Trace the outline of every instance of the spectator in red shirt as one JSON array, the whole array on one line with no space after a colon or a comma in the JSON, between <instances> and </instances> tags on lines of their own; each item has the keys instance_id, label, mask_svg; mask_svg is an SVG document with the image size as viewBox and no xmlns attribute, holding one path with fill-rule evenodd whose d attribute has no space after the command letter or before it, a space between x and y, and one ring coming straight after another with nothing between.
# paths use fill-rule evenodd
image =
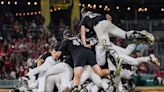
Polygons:
<instances>
[{"instance_id":1,"label":"spectator in red shirt","mask_svg":"<svg viewBox=\"0 0 164 92\"><path fill-rule=\"evenodd\" d=\"M161 71L157 71L156 74L156 75L159 85L162 85L164 82L164 71L162 69Z\"/></svg>"},{"instance_id":2,"label":"spectator in red shirt","mask_svg":"<svg viewBox=\"0 0 164 92\"><path fill-rule=\"evenodd\" d=\"M25 76L25 70L23 66L20 66L19 75L19 77L21 77Z\"/></svg>"},{"instance_id":3,"label":"spectator in red shirt","mask_svg":"<svg viewBox=\"0 0 164 92\"><path fill-rule=\"evenodd\" d=\"M5 48L3 44L0 49L0 57L2 57L6 55L5 50Z\"/></svg>"}]
</instances>

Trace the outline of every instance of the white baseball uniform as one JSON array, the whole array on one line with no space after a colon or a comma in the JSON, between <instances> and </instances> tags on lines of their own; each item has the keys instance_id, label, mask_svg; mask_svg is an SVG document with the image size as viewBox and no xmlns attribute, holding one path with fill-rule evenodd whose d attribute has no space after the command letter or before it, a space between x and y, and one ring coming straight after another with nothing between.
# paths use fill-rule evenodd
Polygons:
<instances>
[{"instance_id":1,"label":"white baseball uniform","mask_svg":"<svg viewBox=\"0 0 164 92\"><path fill-rule=\"evenodd\" d=\"M41 77L39 81L39 85L38 90L39 91L45 92L46 88L45 90L46 84L47 83L49 82L46 82L48 76L53 75L59 75L55 77L63 78L61 82L60 89L58 90L62 90L62 91L66 88L68 84L71 80L73 76L73 70L67 63L61 62L48 68L45 74L42 76Z\"/></svg>"},{"instance_id":2,"label":"white baseball uniform","mask_svg":"<svg viewBox=\"0 0 164 92\"><path fill-rule=\"evenodd\" d=\"M44 63L42 65L35 68L31 70L27 73L27 77L28 76L31 78L37 74L43 73L44 72L50 67L58 63L58 61L55 61L52 56L50 56L46 58Z\"/></svg>"}]
</instances>

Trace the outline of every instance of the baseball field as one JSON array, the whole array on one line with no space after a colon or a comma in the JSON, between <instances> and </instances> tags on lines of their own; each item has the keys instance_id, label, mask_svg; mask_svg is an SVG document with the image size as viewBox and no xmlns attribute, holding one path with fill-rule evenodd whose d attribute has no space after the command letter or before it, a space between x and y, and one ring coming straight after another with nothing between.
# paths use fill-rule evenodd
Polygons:
<instances>
[{"instance_id":1,"label":"baseball field","mask_svg":"<svg viewBox=\"0 0 164 92\"><path fill-rule=\"evenodd\" d=\"M162 87L136 87L136 88L135 92L164 92L164 86L160 86ZM11 90L9 89L0 89L0 92L9 92Z\"/></svg>"}]
</instances>

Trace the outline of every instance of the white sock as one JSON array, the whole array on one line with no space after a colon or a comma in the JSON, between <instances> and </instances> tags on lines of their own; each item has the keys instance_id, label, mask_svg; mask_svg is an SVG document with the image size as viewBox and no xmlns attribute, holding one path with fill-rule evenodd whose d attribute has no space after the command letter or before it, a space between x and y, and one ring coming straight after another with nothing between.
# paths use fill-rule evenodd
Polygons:
<instances>
[{"instance_id":1,"label":"white sock","mask_svg":"<svg viewBox=\"0 0 164 92\"><path fill-rule=\"evenodd\" d=\"M94 85L91 91L92 92L98 92L99 88L95 85Z\"/></svg>"},{"instance_id":2,"label":"white sock","mask_svg":"<svg viewBox=\"0 0 164 92\"><path fill-rule=\"evenodd\" d=\"M105 91L109 86L106 82L102 82L102 87Z\"/></svg>"},{"instance_id":3,"label":"white sock","mask_svg":"<svg viewBox=\"0 0 164 92\"><path fill-rule=\"evenodd\" d=\"M73 89L73 85L74 87L73 82L72 80L70 83L69 81L68 87L69 89Z\"/></svg>"},{"instance_id":4,"label":"white sock","mask_svg":"<svg viewBox=\"0 0 164 92\"><path fill-rule=\"evenodd\" d=\"M88 91L88 92L92 92L91 89L92 89L94 85L91 81L91 83L89 83L86 87Z\"/></svg>"}]
</instances>

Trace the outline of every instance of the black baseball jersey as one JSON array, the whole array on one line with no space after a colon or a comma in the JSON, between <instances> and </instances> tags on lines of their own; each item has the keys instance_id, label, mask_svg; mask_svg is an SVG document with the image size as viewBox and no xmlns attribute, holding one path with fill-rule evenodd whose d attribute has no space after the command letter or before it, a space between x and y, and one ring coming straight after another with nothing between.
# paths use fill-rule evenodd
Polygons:
<instances>
[{"instance_id":1,"label":"black baseball jersey","mask_svg":"<svg viewBox=\"0 0 164 92\"><path fill-rule=\"evenodd\" d=\"M62 51L63 52L68 51L68 53L70 53L72 55L76 53L76 51L77 47L81 46L82 48L82 43L80 39L75 37L71 37L73 38L66 39L63 41L62 42L60 46L59 47L58 51Z\"/></svg>"},{"instance_id":2,"label":"black baseball jersey","mask_svg":"<svg viewBox=\"0 0 164 92\"><path fill-rule=\"evenodd\" d=\"M98 24L99 21L106 20L106 17L98 13L88 12L87 12L85 16L83 16L80 22L79 26L83 25L87 28L91 30L93 30L93 27Z\"/></svg>"},{"instance_id":3,"label":"black baseball jersey","mask_svg":"<svg viewBox=\"0 0 164 92\"><path fill-rule=\"evenodd\" d=\"M92 29L86 29L86 38L96 37L96 34L94 30Z\"/></svg>"},{"instance_id":4,"label":"black baseball jersey","mask_svg":"<svg viewBox=\"0 0 164 92\"><path fill-rule=\"evenodd\" d=\"M82 40L78 39L80 40L76 39L67 39L63 41L59 47L59 48L58 52L59 51L65 52L68 51L72 57L74 64L73 62L74 66L74 67L83 66L88 64L92 66L96 64L97 64L95 55L94 55L93 51L92 51L88 48L86 48L82 46L80 41Z\"/></svg>"},{"instance_id":5,"label":"black baseball jersey","mask_svg":"<svg viewBox=\"0 0 164 92\"><path fill-rule=\"evenodd\" d=\"M74 68L73 61L73 59L71 55L70 55L68 56L67 56L64 62L71 66L73 68Z\"/></svg>"}]
</instances>

